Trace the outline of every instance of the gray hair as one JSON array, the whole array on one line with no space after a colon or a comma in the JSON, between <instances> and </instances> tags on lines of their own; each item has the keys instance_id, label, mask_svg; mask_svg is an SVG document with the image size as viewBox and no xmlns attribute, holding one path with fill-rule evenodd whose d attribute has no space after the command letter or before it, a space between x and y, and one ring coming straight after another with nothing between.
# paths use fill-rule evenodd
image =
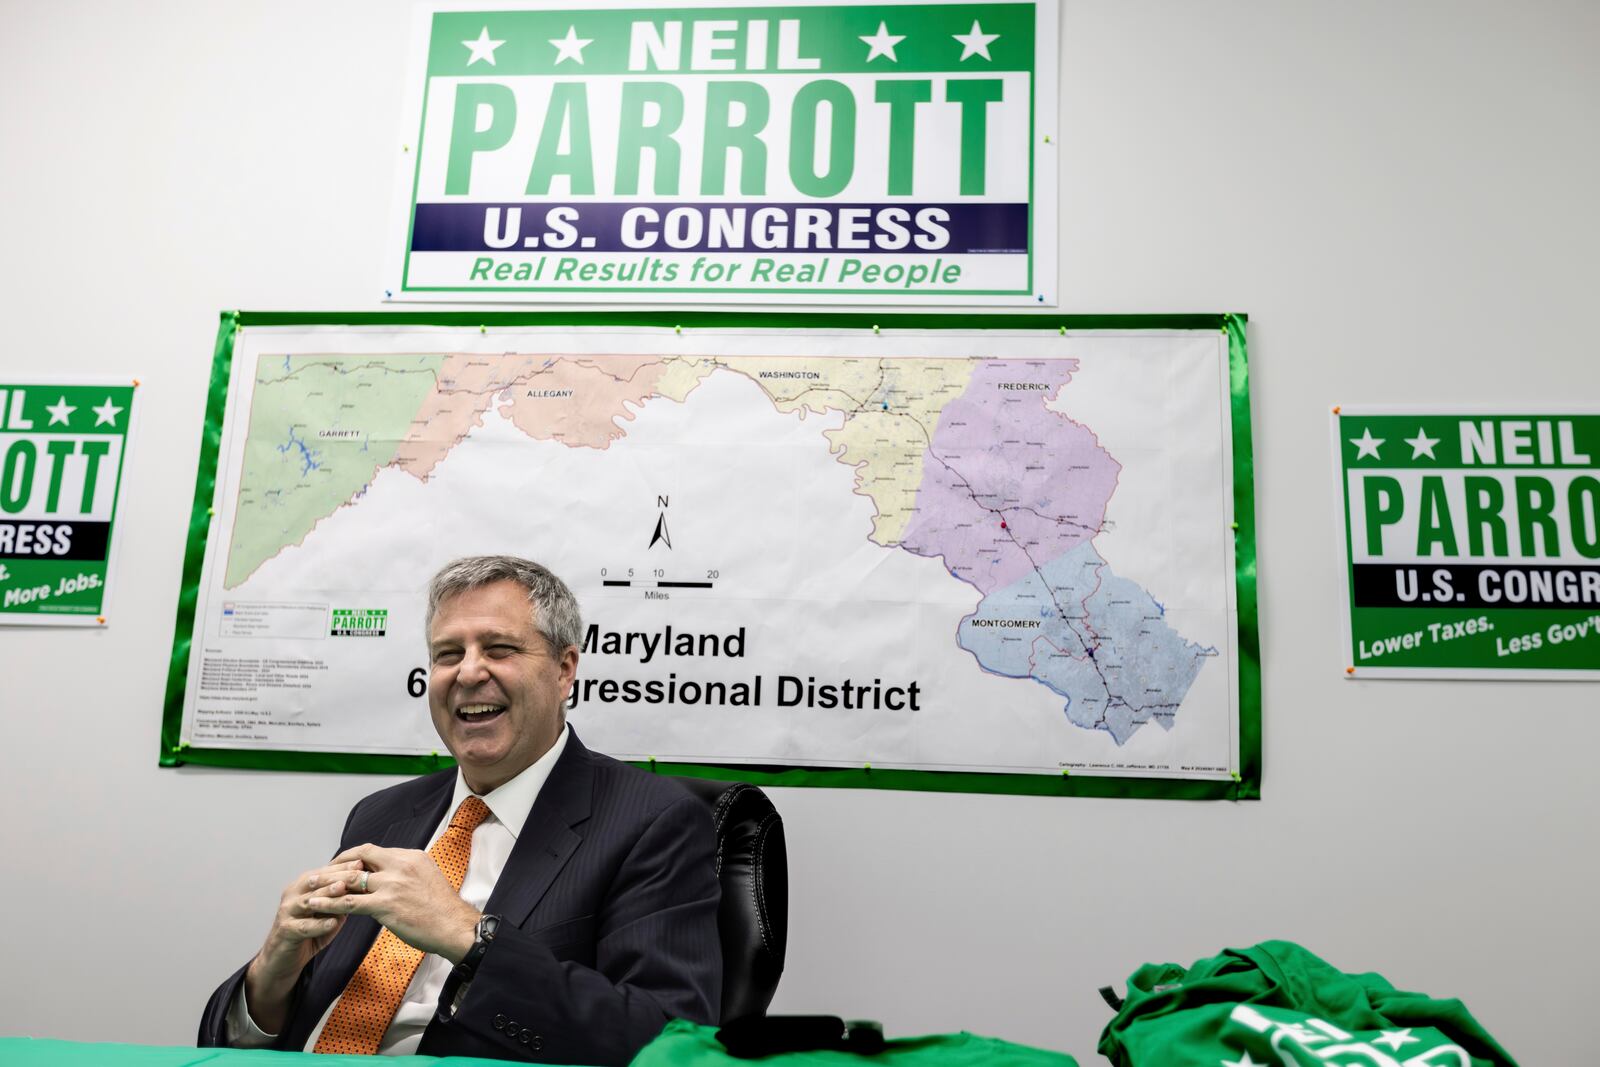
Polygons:
<instances>
[{"instance_id":1,"label":"gray hair","mask_svg":"<svg viewBox=\"0 0 1600 1067\"><path fill-rule=\"evenodd\" d=\"M535 627L557 654L569 646L581 645L582 623L580 609L568 586L544 566L512 555L461 557L445 565L430 579L425 620L425 636L431 632L431 625L440 604L446 599L486 585L507 580L517 583L526 590Z\"/></svg>"}]
</instances>

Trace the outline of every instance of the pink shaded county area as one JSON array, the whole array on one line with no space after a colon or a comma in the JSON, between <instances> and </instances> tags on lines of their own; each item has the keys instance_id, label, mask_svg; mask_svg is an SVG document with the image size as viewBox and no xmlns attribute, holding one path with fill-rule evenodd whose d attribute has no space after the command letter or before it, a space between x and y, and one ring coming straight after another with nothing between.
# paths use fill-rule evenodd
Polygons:
<instances>
[{"instance_id":1,"label":"pink shaded county area","mask_svg":"<svg viewBox=\"0 0 1600 1067\"><path fill-rule=\"evenodd\" d=\"M413 419L407 435L397 448L393 464L424 482L439 462L478 424L496 394L534 376L553 359L536 355L498 356L453 354L447 356L439 371L435 389L426 396Z\"/></svg>"},{"instance_id":2,"label":"pink shaded county area","mask_svg":"<svg viewBox=\"0 0 1600 1067\"><path fill-rule=\"evenodd\" d=\"M669 367L656 356L607 355L601 360L568 357L554 363L543 373L506 391L500 411L531 437L556 441L568 446L604 449L627 433L613 421L619 416L631 421L635 417L624 404L639 404L657 394Z\"/></svg>"},{"instance_id":3,"label":"pink shaded county area","mask_svg":"<svg viewBox=\"0 0 1600 1067\"><path fill-rule=\"evenodd\" d=\"M657 357L632 355L573 357L526 354L488 356L452 354L441 368L436 389L425 398L396 454L394 465L425 481L437 464L476 426L481 425L483 415L498 398L500 411L531 437L603 449L626 433L612 422L616 417L633 418L624 402L640 403L655 394L669 367Z\"/></svg>"},{"instance_id":4,"label":"pink shaded county area","mask_svg":"<svg viewBox=\"0 0 1600 1067\"><path fill-rule=\"evenodd\" d=\"M1066 385L1077 366L1076 360L995 360L981 362L964 393L944 407L925 457L915 512L900 545L915 554L943 558L951 573L987 594L1013 583L1092 538L1101 528L1108 502L1115 489L1121 468L1087 428L1044 406Z\"/></svg>"}]
</instances>

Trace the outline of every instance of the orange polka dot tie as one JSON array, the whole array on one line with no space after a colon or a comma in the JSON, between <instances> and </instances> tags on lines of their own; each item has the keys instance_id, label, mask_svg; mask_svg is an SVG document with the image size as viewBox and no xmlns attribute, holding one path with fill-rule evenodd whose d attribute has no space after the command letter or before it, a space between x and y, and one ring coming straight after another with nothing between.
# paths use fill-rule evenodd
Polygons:
<instances>
[{"instance_id":1,"label":"orange polka dot tie","mask_svg":"<svg viewBox=\"0 0 1600 1067\"><path fill-rule=\"evenodd\" d=\"M382 1037L398 1009L424 953L404 942L388 929L384 927L346 986L314 1048L315 1053L348 1054L376 1054ZM489 814L488 806L478 797L469 795L459 806L445 831L427 852L456 891L460 891L470 857L472 833Z\"/></svg>"}]
</instances>

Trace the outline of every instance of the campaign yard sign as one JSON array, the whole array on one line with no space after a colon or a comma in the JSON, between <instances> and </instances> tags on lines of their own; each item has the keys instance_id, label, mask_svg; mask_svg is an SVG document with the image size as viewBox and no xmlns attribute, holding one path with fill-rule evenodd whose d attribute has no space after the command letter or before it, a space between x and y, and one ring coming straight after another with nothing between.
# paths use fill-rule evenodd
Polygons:
<instances>
[{"instance_id":1,"label":"campaign yard sign","mask_svg":"<svg viewBox=\"0 0 1600 1067\"><path fill-rule=\"evenodd\" d=\"M540 300L1055 304L1055 197L1056 6L1044 3L704 3L693 6L636 3L534 10L521 6L424 7L418 11L401 156L386 297L392 300Z\"/></svg>"},{"instance_id":2,"label":"campaign yard sign","mask_svg":"<svg viewBox=\"0 0 1600 1067\"><path fill-rule=\"evenodd\" d=\"M113 534L137 384L125 378L113 381L0 380L0 625L104 625L114 548Z\"/></svg>"},{"instance_id":3,"label":"campaign yard sign","mask_svg":"<svg viewBox=\"0 0 1600 1067\"><path fill-rule=\"evenodd\" d=\"M1334 409L1336 471L1344 518L1342 534L1349 583L1344 671L1350 677L1600 678L1600 414L1589 412L1530 413L1346 407Z\"/></svg>"}]
</instances>

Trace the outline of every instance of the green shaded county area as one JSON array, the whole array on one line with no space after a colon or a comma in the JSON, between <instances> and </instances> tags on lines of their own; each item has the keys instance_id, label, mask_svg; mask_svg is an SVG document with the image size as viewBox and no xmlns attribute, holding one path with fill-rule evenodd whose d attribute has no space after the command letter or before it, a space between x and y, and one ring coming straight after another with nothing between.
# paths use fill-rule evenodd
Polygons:
<instances>
[{"instance_id":1,"label":"green shaded county area","mask_svg":"<svg viewBox=\"0 0 1600 1067\"><path fill-rule=\"evenodd\" d=\"M393 460L425 397L435 388L442 355L385 356L380 360L346 356L294 357L264 355L258 361L225 585L233 589L282 549L297 544L324 518L365 491L376 473Z\"/></svg>"}]
</instances>

